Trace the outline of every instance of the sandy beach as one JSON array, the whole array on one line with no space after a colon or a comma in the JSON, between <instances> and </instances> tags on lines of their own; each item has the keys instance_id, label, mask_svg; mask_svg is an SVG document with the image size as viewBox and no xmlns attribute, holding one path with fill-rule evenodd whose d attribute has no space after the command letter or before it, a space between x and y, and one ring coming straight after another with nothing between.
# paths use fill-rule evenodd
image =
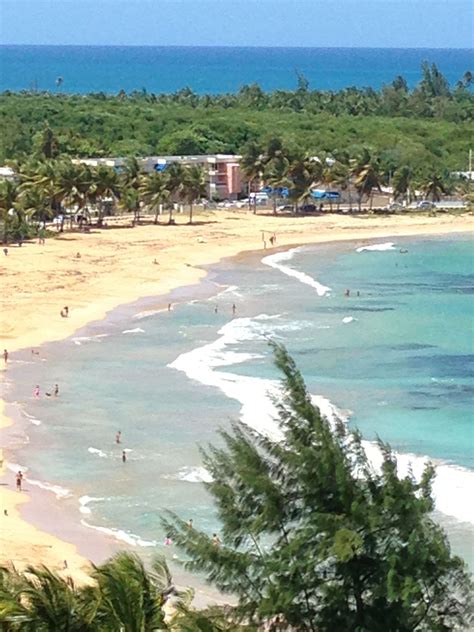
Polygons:
<instances>
[{"instance_id":1,"label":"sandy beach","mask_svg":"<svg viewBox=\"0 0 474 632\"><path fill-rule=\"evenodd\" d=\"M66 338L91 321L102 319L112 308L144 297L165 295L172 289L198 282L206 273L204 266L245 251L270 250L270 236L276 234L276 248L304 244L334 241L379 239L396 241L396 236L429 235L470 232L474 229L473 215L428 217L417 216L397 217L331 215L320 217L281 217L220 210L215 212L197 215L195 224L189 227L186 215L177 215L177 226L146 225L129 228L92 229L90 233L64 233L42 245L31 243L9 247L8 256L1 255L0 348L9 350L11 360L19 349L35 349L43 343ZM32 526L21 515L22 507L29 502L28 492L15 492L13 477L3 475L0 485L0 561L12 561L21 567L28 563L42 563L57 569L63 569L65 558L69 568L60 572L72 574L78 581L84 579L87 561L78 554L76 547ZM0 402L0 428L12 423L5 414L3 402ZM70 315L65 319L59 314L66 305Z\"/></svg>"}]
</instances>

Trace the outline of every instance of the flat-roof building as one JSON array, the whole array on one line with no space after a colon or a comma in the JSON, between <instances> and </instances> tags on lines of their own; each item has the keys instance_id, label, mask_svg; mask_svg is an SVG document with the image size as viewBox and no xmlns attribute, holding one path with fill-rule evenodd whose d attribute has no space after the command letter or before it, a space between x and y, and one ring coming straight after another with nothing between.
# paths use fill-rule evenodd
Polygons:
<instances>
[{"instance_id":1,"label":"flat-roof building","mask_svg":"<svg viewBox=\"0 0 474 632\"><path fill-rule=\"evenodd\" d=\"M136 158L144 173L149 173L166 169L166 165L176 163L186 166L197 165L201 166L207 171L208 179L208 195L210 199L214 198L235 200L242 191L242 183L240 167L240 155L214 154L212 155L167 155ZM105 158L87 158L77 159L72 162L95 166L103 165L119 169L124 167L126 158Z\"/></svg>"}]
</instances>

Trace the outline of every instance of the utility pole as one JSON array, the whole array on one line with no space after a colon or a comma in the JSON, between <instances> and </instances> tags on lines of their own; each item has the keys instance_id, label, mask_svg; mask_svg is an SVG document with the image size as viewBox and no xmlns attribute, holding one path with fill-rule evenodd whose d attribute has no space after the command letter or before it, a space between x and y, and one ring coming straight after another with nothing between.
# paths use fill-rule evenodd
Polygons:
<instances>
[{"instance_id":1,"label":"utility pole","mask_svg":"<svg viewBox=\"0 0 474 632\"><path fill-rule=\"evenodd\" d=\"M472 172L472 149L469 149L469 166L468 164L469 170L468 168L470 175ZM471 177L471 176L472 175L468 176Z\"/></svg>"}]
</instances>

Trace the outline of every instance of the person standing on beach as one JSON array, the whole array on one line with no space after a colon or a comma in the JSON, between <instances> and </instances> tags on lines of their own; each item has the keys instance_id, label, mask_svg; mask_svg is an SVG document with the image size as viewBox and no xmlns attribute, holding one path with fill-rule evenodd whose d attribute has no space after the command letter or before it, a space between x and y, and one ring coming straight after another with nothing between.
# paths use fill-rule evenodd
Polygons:
<instances>
[{"instance_id":1,"label":"person standing on beach","mask_svg":"<svg viewBox=\"0 0 474 632\"><path fill-rule=\"evenodd\" d=\"M232 314L235 315L236 313L236 307L235 302L232 306Z\"/></svg>"},{"instance_id":2,"label":"person standing on beach","mask_svg":"<svg viewBox=\"0 0 474 632\"><path fill-rule=\"evenodd\" d=\"M35 398L39 398L40 396L40 386L38 385L37 384L34 390L34 396Z\"/></svg>"},{"instance_id":3,"label":"person standing on beach","mask_svg":"<svg viewBox=\"0 0 474 632\"><path fill-rule=\"evenodd\" d=\"M22 470L19 470L16 475L16 485L17 491L22 491L22 485L23 475L21 471Z\"/></svg>"},{"instance_id":4,"label":"person standing on beach","mask_svg":"<svg viewBox=\"0 0 474 632\"><path fill-rule=\"evenodd\" d=\"M7 364L9 356L7 349L4 349L3 354L4 361L5 365Z\"/></svg>"},{"instance_id":5,"label":"person standing on beach","mask_svg":"<svg viewBox=\"0 0 474 632\"><path fill-rule=\"evenodd\" d=\"M54 390L53 393L55 397L58 397L59 395L59 388L58 384L55 384Z\"/></svg>"}]
</instances>

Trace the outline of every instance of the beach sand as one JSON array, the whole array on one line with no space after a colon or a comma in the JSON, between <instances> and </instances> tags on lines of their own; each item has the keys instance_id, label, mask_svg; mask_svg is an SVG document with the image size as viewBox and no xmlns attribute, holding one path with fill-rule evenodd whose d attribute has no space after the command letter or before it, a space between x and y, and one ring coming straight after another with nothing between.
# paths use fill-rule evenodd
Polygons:
<instances>
[{"instance_id":1,"label":"beach sand","mask_svg":"<svg viewBox=\"0 0 474 632\"><path fill-rule=\"evenodd\" d=\"M264 250L264 237L269 252L271 234L276 233L276 248L311 243L347 240L396 240L396 236L447 234L473 231L473 215L413 216L358 216L330 215L319 217L277 217L270 215L254 215L246 211L218 211L195 215L195 225L188 226L186 215L177 215L175 226L146 225L129 228L92 229L90 233L65 233L40 245L33 243L10 247L8 256L1 255L0 350L8 349L12 360L16 350L27 348L35 349L43 343L68 337L87 323L103 318L107 312L120 305L145 297L165 295L172 289L198 282L206 273L203 266L245 251ZM78 554L75 546L36 528L21 517L21 508L29 501L28 494L14 491L14 476L2 476L0 488L0 562L11 561L23 568L25 564L44 564L57 569L63 568L63 561L68 560L68 570L61 572L70 574L78 581L84 581L88 562ZM0 401L0 427L10 424ZM61 317L60 312L66 304L69 308L69 318Z\"/></svg>"}]
</instances>

